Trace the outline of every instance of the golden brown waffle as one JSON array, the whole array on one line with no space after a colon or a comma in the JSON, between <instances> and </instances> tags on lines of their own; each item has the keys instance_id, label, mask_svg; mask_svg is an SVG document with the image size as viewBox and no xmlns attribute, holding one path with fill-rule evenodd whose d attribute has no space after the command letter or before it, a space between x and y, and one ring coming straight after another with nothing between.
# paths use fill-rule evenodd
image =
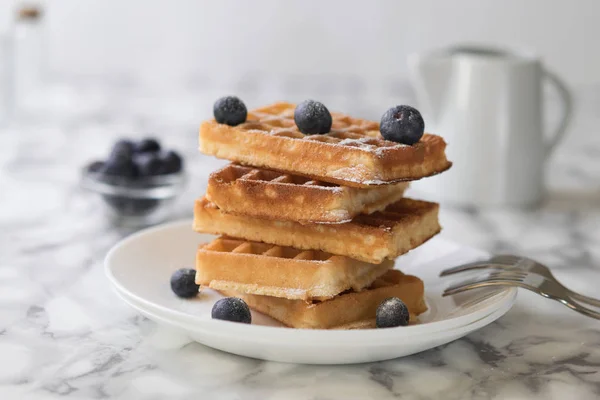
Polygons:
<instances>
[{"instance_id":1,"label":"golden brown waffle","mask_svg":"<svg viewBox=\"0 0 600 400\"><path fill-rule=\"evenodd\" d=\"M372 263L380 263L386 258L392 259L417 247L439 232L441 228L438 221L439 204L405 198L389 206L382 212L377 212L370 215L358 215L352 222L341 224L302 224L290 221L276 221L226 213L204 198L196 201L195 208L194 227L195 231L217 234L221 234L251 240L304 249L320 250Z\"/></svg>"},{"instance_id":2,"label":"golden brown waffle","mask_svg":"<svg viewBox=\"0 0 600 400\"><path fill-rule=\"evenodd\" d=\"M263 169L231 164L211 174L207 190L207 197L226 212L271 219L305 222L334 223L347 222L360 213L370 213L384 209L388 205L401 199L409 183L404 182L367 189L345 187L335 184L312 180L309 178Z\"/></svg>"},{"instance_id":3,"label":"golden brown waffle","mask_svg":"<svg viewBox=\"0 0 600 400\"><path fill-rule=\"evenodd\" d=\"M380 264L371 264L319 251L297 249L222 237L198 248L196 264L196 283L219 290L231 290L239 292L293 299L309 300L330 298L348 289L359 290L369 285L394 265L392 261L386 261Z\"/></svg>"},{"instance_id":4,"label":"golden brown waffle","mask_svg":"<svg viewBox=\"0 0 600 400\"><path fill-rule=\"evenodd\" d=\"M379 123L355 118L332 112L333 123L331 133L306 136L298 130L293 119L295 104L281 102L249 112L247 122L234 127L211 120L205 122L201 125L199 135L199 149L204 153L248 165L284 171L346 186L363 187L415 180L443 172L452 166L445 156L446 143L440 136L425 134L419 142L411 146L385 140L380 136Z\"/></svg>"},{"instance_id":5,"label":"golden brown waffle","mask_svg":"<svg viewBox=\"0 0 600 400\"><path fill-rule=\"evenodd\" d=\"M424 298L424 289L423 282L417 277L405 274L396 270L390 270L372 284L369 288L359 292L347 292L326 301L308 303L303 301L241 293L231 290L219 290L224 296L240 297L253 309L269 316L288 326L296 328L321 329L348 329L375 328L375 317L377 308L382 301L390 297L398 297L408 306L411 322L415 322L415 317L427 310Z\"/></svg>"}]
</instances>

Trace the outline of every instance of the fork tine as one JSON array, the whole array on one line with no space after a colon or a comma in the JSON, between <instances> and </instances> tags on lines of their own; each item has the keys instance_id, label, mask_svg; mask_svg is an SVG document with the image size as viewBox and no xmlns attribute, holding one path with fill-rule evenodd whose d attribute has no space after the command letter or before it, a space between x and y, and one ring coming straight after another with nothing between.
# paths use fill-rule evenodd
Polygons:
<instances>
[{"instance_id":1,"label":"fork tine","mask_svg":"<svg viewBox=\"0 0 600 400\"><path fill-rule=\"evenodd\" d=\"M505 269L513 267L524 258L522 257L511 255L496 255L486 260L472 262L468 263L444 270L440 274L440 276L446 276L461 272L479 269L491 268L500 269Z\"/></svg>"},{"instance_id":2,"label":"fork tine","mask_svg":"<svg viewBox=\"0 0 600 400\"><path fill-rule=\"evenodd\" d=\"M460 265L450 268L443 270L440 274L440 276L445 276L465 271L479 269L484 269L490 267L489 260L483 260L481 261L477 261Z\"/></svg>"},{"instance_id":3,"label":"fork tine","mask_svg":"<svg viewBox=\"0 0 600 400\"><path fill-rule=\"evenodd\" d=\"M462 272L467 271L482 269L505 269L510 267L510 265L504 265L497 263L491 262L491 260L483 260L464 264L444 270L440 273L440 277L446 276Z\"/></svg>"},{"instance_id":4,"label":"fork tine","mask_svg":"<svg viewBox=\"0 0 600 400\"><path fill-rule=\"evenodd\" d=\"M504 269L502 270L493 270L483 276L480 276L465 280L450 286L445 290L453 290L465 286L476 285L485 283L490 282L502 281L509 282L524 282L530 274L526 272L517 270Z\"/></svg>"},{"instance_id":5,"label":"fork tine","mask_svg":"<svg viewBox=\"0 0 600 400\"><path fill-rule=\"evenodd\" d=\"M491 278L514 278L514 279L518 278L522 279L526 278L529 274L528 272L520 270L508 269L503 269L499 270L493 270L487 275Z\"/></svg>"},{"instance_id":6,"label":"fork tine","mask_svg":"<svg viewBox=\"0 0 600 400\"><path fill-rule=\"evenodd\" d=\"M494 286L519 286L522 284L522 280L502 279L492 279L490 280L483 280L467 282L447 288L442 295L444 297L456 294L473 289Z\"/></svg>"},{"instance_id":7,"label":"fork tine","mask_svg":"<svg viewBox=\"0 0 600 400\"><path fill-rule=\"evenodd\" d=\"M514 255L504 254L505 255L499 254L501 255L496 255L491 258L490 261L495 263L512 265L516 264L521 260L524 258L519 256Z\"/></svg>"}]
</instances>

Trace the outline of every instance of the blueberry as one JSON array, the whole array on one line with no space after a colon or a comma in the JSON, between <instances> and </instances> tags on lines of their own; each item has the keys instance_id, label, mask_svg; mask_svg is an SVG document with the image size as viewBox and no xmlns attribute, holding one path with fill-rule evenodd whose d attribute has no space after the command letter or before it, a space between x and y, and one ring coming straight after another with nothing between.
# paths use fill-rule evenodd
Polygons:
<instances>
[{"instance_id":1,"label":"blueberry","mask_svg":"<svg viewBox=\"0 0 600 400\"><path fill-rule=\"evenodd\" d=\"M425 126L424 121L419 111L411 106L402 105L391 108L384 113L381 119L380 126L380 131L384 139L408 145L412 145L418 142L423 135Z\"/></svg>"},{"instance_id":2,"label":"blueberry","mask_svg":"<svg viewBox=\"0 0 600 400\"><path fill-rule=\"evenodd\" d=\"M212 309L212 318L230 321L251 324L251 313L249 307L242 299L234 297L228 297L219 300L215 303Z\"/></svg>"},{"instance_id":3,"label":"blueberry","mask_svg":"<svg viewBox=\"0 0 600 400\"><path fill-rule=\"evenodd\" d=\"M122 158L130 160L134 152L135 145L131 140L125 139L121 139L114 144L108 159L117 158Z\"/></svg>"},{"instance_id":4,"label":"blueberry","mask_svg":"<svg viewBox=\"0 0 600 400\"><path fill-rule=\"evenodd\" d=\"M138 169L140 176L144 177L148 177L163 174L165 169L164 164L157 153L151 152L147 153L143 153L134 155L134 161Z\"/></svg>"},{"instance_id":5,"label":"blueberry","mask_svg":"<svg viewBox=\"0 0 600 400\"><path fill-rule=\"evenodd\" d=\"M135 144L134 152L138 153L157 152L161 149L160 143L155 139L153 138L145 138Z\"/></svg>"},{"instance_id":6,"label":"blueberry","mask_svg":"<svg viewBox=\"0 0 600 400\"><path fill-rule=\"evenodd\" d=\"M196 274L194 269L181 268L183 269L179 269L172 274L170 281L171 288L174 293L179 297L188 298L196 296L198 294L199 286L195 282L195 276Z\"/></svg>"},{"instance_id":7,"label":"blueberry","mask_svg":"<svg viewBox=\"0 0 600 400\"><path fill-rule=\"evenodd\" d=\"M139 172L137 167L132 160L121 155L113 155L106 163L104 163L103 167L99 172L107 176L121 177L128 179L133 179L137 177Z\"/></svg>"},{"instance_id":8,"label":"blueberry","mask_svg":"<svg viewBox=\"0 0 600 400\"><path fill-rule=\"evenodd\" d=\"M214 103L213 112L215 119L218 123L223 123L232 126L238 125L246 121L247 115L247 109L245 105L238 97L232 96L227 96L219 99Z\"/></svg>"},{"instance_id":9,"label":"blueberry","mask_svg":"<svg viewBox=\"0 0 600 400\"><path fill-rule=\"evenodd\" d=\"M294 120L299 130L305 134L322 134L327 133L331 130L332 122L332 118L330 113L326 107L322 103L311 100L307 100L297 105L294 114Z\"/></svg>"},{"instance_id":10,"label":"blueberry","mask_svg":"<svg viewBox=\"0 0 600 400\"><path fill-rule=\"evenodd\" d=\"M403 301L396 297L392 297L384 300L377 309L376 314L376 324L377 328L384 328L402 326L407 326L409 322L409 312L407 307Z\"/></svg>"},{"instance_id":11,"label":"blueberry","mask_svg":"<svg viewBox=\"0 0 600 400\"><path fill-rule=\"evenodd\" d=\"M132 141L125 139L121 139L114 144L108 159L104 164L103 168L99 172L108 176L114 176L126 178L135 178L138 174L137 166L133 162L132 158L133 154L134 145Z\"/></svg>"},{"instance_id":12,"label":"blueberry","mask_svg":"<svg viewBox=\"0 0 600 400\"><path fill-rule=\"evenodd\" d=\"M173 151L168 151L166 152L162 152L159 157L163 165L163 173L167 174L176 173L180 172L183 168L183 161L181 157L177 152Z\"/></svg>"},{"instance_id":13,"label":"blueberry","mask_svg":"<svg viewBox=\"0 0 600 400\"><path fill-rule=\"evenodd\" d=\"M89 172L96 173L101 171L104 166L104 162L102 161L96 161L89 164L87 168Z\"/></svg>"}]
</instances>

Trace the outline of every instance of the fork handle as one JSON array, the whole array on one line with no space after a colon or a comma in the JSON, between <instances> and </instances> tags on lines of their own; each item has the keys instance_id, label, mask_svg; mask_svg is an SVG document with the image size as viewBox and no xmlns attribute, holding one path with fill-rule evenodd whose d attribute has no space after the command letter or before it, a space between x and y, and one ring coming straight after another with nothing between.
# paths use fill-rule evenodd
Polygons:
<instances>
[{"instance_id":1,"label":"fork handle","mask_svg":"<svg viewBox=\"0 0 600 400\"><path fill-rule=\"evenodd\" d=\"M569 294L568 298L559 298L547 295L542 295L535 289L521 282L497 280L494 281L480 282L475 281L467 284L462 284L446 289L442 295L442 296L446 296L460 293L464 291L479 288L497 286L504 286L515 287L515 286L529 290L546 298L554 300L579 313L595 319L600 320L600 313L586 307L575 301Z\"/></svg>"},{"instance_id":2,"label":"fork handle","mask_svg":"<svg viewBox=\"0 0 600 400\"><path fill-rule=\"evenodd\" d=\"M596 307L600 307L600 300L587 296L580 294L569 289L569 294L571 298L580 302L588 304Z\"/></svg>"},{"instance_id":3,"label":"fork handle","mask_svg":"<svg viewBox=\"0 0 600 400\"><path fill-rule=\"evenodd\" d=\"M440 273L440 276L445 276L450 275L468 270L476 270L493 268L512 269L515 267L494 263L489 258L488 260L484 260L467 263L451 268L445 270ZM575 292L561 284L561 285L569 294L572 299L596 307L600 307L600 300Z\"/></svg>"},{"instance_id":4,"label":"fork handle","mask_svg":"<svg viewBox=\"0 0 600 400\"><path fill-rule=\"evenodd\" d=\"M592 310L586 307L575 301L570 301L562 299L552 299L561 303L571 309L586 316L600 320L600 313ZM571 300L573 300L572 297Z\"/></svg>"}]
</instances>

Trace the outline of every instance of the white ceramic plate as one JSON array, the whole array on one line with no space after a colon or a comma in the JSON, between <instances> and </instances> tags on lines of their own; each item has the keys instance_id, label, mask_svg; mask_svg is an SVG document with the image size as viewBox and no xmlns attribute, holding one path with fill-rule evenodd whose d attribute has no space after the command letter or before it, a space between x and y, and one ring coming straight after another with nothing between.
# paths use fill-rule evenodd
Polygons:
<instances>
[{"instance_id":1,"label":"white ceramic plate","mask_svg":"<svg viewBox=\"0 0 600 400\"><path fill-rule=\"evenodd\" d=\"M177 298L170 290L169 277L174 270L184 267L193 268L198 244L212 240L215 236L199 234L192 231L190 222L177 222L145 230L123 240L110 251L106 259L106 274L119 294L125 301L149 318L188 333L192 339L209 346L236 354L262 359L298 363L331 364L354 363L385 360L415 353L452 341L492 322L508 311L516 299L516 289L492 289L472 291L451 297L441 298L442 290L452 282L452 278L438 278L439 272L448 267L486 257L486 253L437 238L432 239L424 245L397 260L396 267L407 273L415 274L424 280L429 311L419 317L420 324L397 328L346 331L290 329L263 315L253 312L253 323L248 325L210 319L213 303L222 296L211 290L204 290L196 299L188 300Z\"/></svg>"}]
</instances>

